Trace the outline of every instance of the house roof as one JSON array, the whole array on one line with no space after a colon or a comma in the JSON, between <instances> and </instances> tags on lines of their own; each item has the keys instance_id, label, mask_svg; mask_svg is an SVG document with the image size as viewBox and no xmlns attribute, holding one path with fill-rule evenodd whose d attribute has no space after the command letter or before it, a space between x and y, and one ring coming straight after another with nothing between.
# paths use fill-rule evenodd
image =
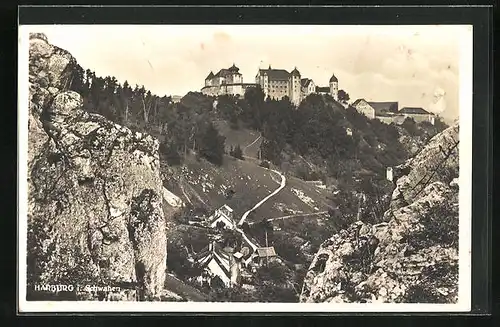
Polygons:
<instances>
[{"instance_id":1,"label":"house roof","mask_svg":"<svg viewBox=\"0 0 500 327\"><path fill-rule=\"evenodd\" d=\"M212 216L209 221L209 223L213 226L214 223L219 222L226 221L227 224L232 225L234 226L235 224L234 220L229 217L223 213L220 213L222 214Z\"/></svg>"},{"instance_id":2,"label":"house roof","mask_svg":"<svg viewBox=\"0 0 500 327\"><path fill-rule=\"evenodd\" d=\"M333 74L329 81L330 82L338 82L338 81L337 77Z\"/></svg>"},{"instance_id":3,"label":"house roof","mask_svg":"<svg viewBox=\"0 0 500 327\"><path fill-rule=\"evenodd\" d=\"M288 80L291 74L286 70L280 69L274 69L268 68L270 69L261 69L259 70L261 74L261 75L266 74L268 75L269 80Z\"/></svg>"},{"instance_id":4,"label":"house roof","mask_svg":"<svg viewBox=\"0 0 500 327\"><path fill-rule=\"evenodd\" d=\"M433 114L420 107L404 107L399 111L400 113L413 114Z\"/></svg>"},{"instance_id":5,"label":"house roof","mask_svg":"<svg viewBox=\"0 0 500 327\"><path fill-rule=\"evenodd\" d=\"M265 247L261 248L257 248L256 251L258 256L261 257L276 256L276 253L274 247Z\"/></svg>"},{"instance_id":6,"label":"house roof","mask_svg":"<svg viewBox=\"0 0 500 327\"><path fill-rule=\"evenodd\" d=\"M300 72L298 71L296 67L292 70L291 75L299 75L300 77Z\"/></svg>"},{"instance_id":7,"label":"house roof","mask_svg":"<svg viewBox=\"0 0 500 327\"><path fill-rule=\"evenodd\" d=\"M229 268L230 270L229 254L225 253L217 243L213 242L210 251L210 244L206 248L207 250L196 255L195 258L198 263L201 263L199 268L205 268L209 264L212 259L218 264L225 274L229 277L230 273Z\"/></svg>"},{"instance_id":8,"label":"house roof","mask_svg":"<svg viewBox=\"0 0 500 327\"><path fill-rule=\"evenodd\" d=\"M229 205L224 204L224 205L219 208L219 209L223 209L223 208L229 211L229 212L233 212L233 209L228 206Z\"/></svg>"},{"instance_id":9,"label":"house roof","mask_svg":"<svg viewBox=\"0 0 500 327\"><path fill-rule=\"evenodd\" d=\"M211 70L209 74L206 78L206 80L212 79L214 76L213 72Z\"/></svg>"},{"instance_id":10,"label":"house roof","mask_svg":"<svg viewBox=\"0 0 500 327\"><path fill-rule=\"evenodd\" d=\"M378 115L382 115L386 113L391 112L391 108L394 104L395 105L397 109L398 102L368 102L369 105L375 109L375 114Z\"/></svg>"},{"instance_id":11,"label":"house roof","mask_svg":"<svg viewBox=\"0 0 500 327\"><path fill-rule=\"evenodd\" d=\"M241 74L238 72L239 70L240 69L233 64L234 65L227 69L224 68L220 70L219 71L218 73L213 76L214 77L226 77L235 74Z\"/></svg>"},{"instance_id":12,"label":"house roof","mask_svg":"<svg viewBox=\"0 0 500 327\"><path fill-rule=\"evenodd\" d=\"M302 80L301 78L301 86L304 87L308 87L310 83L311 84L313 82L312 79L307 78L303 78Z\"/></svg>"},{"instance_id":13,"label":"house roof","mask_svg":"<svg viewBox=\"0 0 500 327\"><path fill-rule=\"evenodd\" d=\"M217 209L215 213L208 218L208 220L211 224L212 223L216 220L222 217L227 219L230 221L232 220L230 216L229 218L223 211L227 211L230 213L234 212L232 211L234 210L227 205L225 204L218 209ZM221 211L222 209L222 213Z\"/></svg>"},{"instance_id":14,"label":"house roof","mask_svg":"<svg viewBox=\"0 0 500 327\"><path fill-rule=\"evenodd\" d=\"M231 73L228 69L222 69L213 76L215 77L225 77L232 74Z\"/></svg>"},{"instance_id":15,"label":"house roof","mask_svg":"<svg viewBox=\"0 0 500 327\"><path fill-rule=\"evenodd\" d=\"M356 106L357 105L361 102L364 101L366 102L366 100L362 98L355 100L352 104L352 106Z\"/></svg>"},{"instance_id":16,"label":"house roof","mask_svg":"<svg viewBox=\"0 0 500 327\"><path fill-rule=\"evenodd\" d=\"M330 92L330 88L328 87L321 87L317 86L316 88L316 92L322 92L326 93Z\"/></svg>"},{"instance_id":17,"label":"house roof","mask_svg":"<svg viewBox=\"0 0 500 327\"><path fill-rule=\"evenodd\" d=\"M233 64L228 70L232 72L238 72L239 70L239 68L235 66L234 62Z\"/></svg>"}]
</instances>

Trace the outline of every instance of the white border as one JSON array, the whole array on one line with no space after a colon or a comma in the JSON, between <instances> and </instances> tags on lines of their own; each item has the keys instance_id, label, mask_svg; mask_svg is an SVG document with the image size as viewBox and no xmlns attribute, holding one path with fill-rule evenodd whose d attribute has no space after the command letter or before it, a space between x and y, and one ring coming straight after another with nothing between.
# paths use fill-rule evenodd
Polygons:
<instances>
[{"instance_id":1,"label":"white border","mask_svg":"<svg viewBox=\"0 0 500 327\"><path fill-rule=\"evenodd\" d=\"M18 159L19 165L18 188L18 310L23 313L34 312L182 312L346 312L466 312L471 310L471 233L472 165L472 25L457 25L464 34L461 40L459 76L460 76L460 108L459 112L460 128L459 162L460 166L459 217L459 299L457 304L397 304L387 303L355 304L305 303L288 304L282 303L227 303L163 302L134 302L60 301L30 302L26 301L26 269L27 205L21 205L27 203L27 183L28 117L29 91L28 87L29 32L35 32L43 26L25 25L19 27L18 88ZM381 26L346 26L356 32L360 32L359 27L377 28ZM394 28L395 33L403 29Z\"/></svg>"}]
</instances>

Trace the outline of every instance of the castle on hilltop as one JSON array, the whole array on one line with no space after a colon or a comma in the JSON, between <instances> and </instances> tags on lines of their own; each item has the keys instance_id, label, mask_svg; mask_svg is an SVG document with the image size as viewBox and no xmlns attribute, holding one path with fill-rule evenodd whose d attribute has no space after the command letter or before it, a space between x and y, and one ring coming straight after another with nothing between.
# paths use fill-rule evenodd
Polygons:
<instances>
[{"instance_id":1,"label":"castle on hilltop","mask_svg":"<svg viewBox=\"0 0 500 327\"><path fill-rule=\"evenodd\" d=\"M260 85L266 97L279 100L286 96L290 99L291 102L297 105L307 96L312 93L329 94L336 100L338 100L338 80L334 75L330 78L329 87L317 87L311 79L306 78L302 79L300 73L296 67L290 72L283 69L272 69L270 65L268 69L259 69L255 79L257 84Z\"/></svg>"},{"instance_id":2,"label":"castle on hilltop","mask_svg":"<svg viewBox=\"0 0 500 327\"><path fill-rule=\"evenodd\" d=\"M200 90L203 94L211 96L228 95L240 96L241 98L245 93L246 89L249 87L255 87L257 84L249 83L243 83L243 75L239 72L239 68L234 64L229 68L220 70L215 74L211 71L205 80L205 86Z\"/></svg>"},{"instance_id":3,"label":"castle on hilltop","mask_svg":"<svg viewBox=\"0 0 500 327\"><path fill-rule=\"evenodd\" d=\"M239 68L234 65L227 69L221 69L217 74L209 73L205 80L205 86L200 90L203 94L211 96L226 95L243 96L247 88L259 85L267 98L279 100L287 96L293 104L299 105L301 101L311 93L328 94L338 101L338 78L333 74L329 81L329 86L325 87L316 86L313 80L308 78L301 78L301 74L296 67L290 72L283 69L273 69L270 65L268 69L259 69L255 78L255 83L244 83L242 74L239 72Z\"/></svg>"}]
</instances>

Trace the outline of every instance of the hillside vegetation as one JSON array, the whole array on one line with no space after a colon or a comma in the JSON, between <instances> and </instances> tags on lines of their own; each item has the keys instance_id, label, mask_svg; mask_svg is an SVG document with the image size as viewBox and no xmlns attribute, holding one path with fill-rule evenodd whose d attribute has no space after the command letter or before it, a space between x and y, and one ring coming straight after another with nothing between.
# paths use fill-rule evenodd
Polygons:
<instances>
[{"instance_id":1,"label":"hillside vegetation","mask_svg":"<svg viewBox=\"0 0 500 327\"><path fill-rule=\"evenodd\" d=\"M288 263L308 264L323 241L357 219L373 224L382 221L384 212L388 209L393 184L385 179L386 168L400 165L416 153L433 136L446 127L439 119L436 125L417 123L408 118L401 126L368 119L351 107L345 107L328 95L310 94L297 108L286 98L279 100L265 100L261 88L250 88L242 98L227 96L209 97L197 92L189 92L177 103L172 102L171 97L154 95L142 86L131 87L126 81L122 86L112 77L99 78L90 70L85 71L77 65L73 69L70 88L80 93L83 99L83 109L100 114L135 131L143 131L155 136L160 142L161 175L163 186L183 200L187 207L176 217L166 217L176 236L168 243L176 244L168 254L180 263L185 262L187 251L183 246L187 244L207 244L206 233L185 225L195 211L206 216L225 203L234 209L236 220L279 186L280 176L262 167L277 169L287 176L286 187L249 216L245 231L262 246L266 239Z\"/></svg>"}]
</instances>

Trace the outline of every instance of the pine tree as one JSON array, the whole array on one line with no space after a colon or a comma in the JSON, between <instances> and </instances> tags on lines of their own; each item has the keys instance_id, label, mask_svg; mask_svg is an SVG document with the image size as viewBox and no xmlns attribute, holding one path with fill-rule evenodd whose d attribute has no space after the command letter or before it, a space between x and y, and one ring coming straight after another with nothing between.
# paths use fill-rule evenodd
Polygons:
<instances>
[{"instance_id":1,"label":"pine tree","mask_svg":"<svg viewBox=\"0 0 500 327\"><path fill-rule=\"evenodd\" d=\"M217 165L222 165L225 145L225 137L221 136L215 126L210 122L204 133L200 141L200 154L204 157L209 161Z\"/></svg>"},{"instance_id":2,"label":"pine tree","mask_svg":"<svg viewBox=\"0 0 500 327\"><path fill-rule=\"evenodd\" d=\"M243 160L243 152L240 146L241 145L237 145L233 150L232 152L232 156L238 159Z\"/></svg>"}]
</instances>

